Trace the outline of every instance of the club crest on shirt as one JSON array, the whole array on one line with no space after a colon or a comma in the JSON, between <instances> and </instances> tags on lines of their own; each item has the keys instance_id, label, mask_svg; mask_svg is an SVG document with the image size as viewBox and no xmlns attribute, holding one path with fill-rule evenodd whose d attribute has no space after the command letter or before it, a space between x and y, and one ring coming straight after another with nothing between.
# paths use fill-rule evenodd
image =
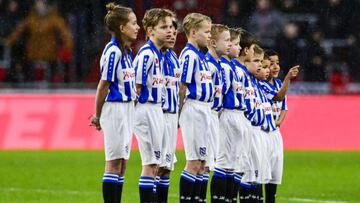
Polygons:
<instances>
[{"instance_id":1,"label":"club crest on shirt","mask_svg":"<svg viewBox=\"0 0 360 203\"><path fill-rule=\"evenodd\" d=\"M160 159L160 155L161 155L160 151L154 151L155 158L158 160Z\"/></svg>"},{"instance_id":2,"label":"club crest on shirt","mask_svg":"<svg viewBox=\"0 0 360 203\"><path fill-rule=\"evenodd\" d=\"M206 147L200 147L199 150L200 156L206 156Z\"/></svg>"}]
</instances>

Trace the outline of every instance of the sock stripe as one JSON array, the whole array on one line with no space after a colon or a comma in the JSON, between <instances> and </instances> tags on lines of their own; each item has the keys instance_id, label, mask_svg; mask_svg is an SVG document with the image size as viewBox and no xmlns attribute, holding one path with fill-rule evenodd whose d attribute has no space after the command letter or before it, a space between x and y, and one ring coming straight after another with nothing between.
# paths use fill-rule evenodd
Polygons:
<instances>
[{"instance_id":1,"label":"sock stripe","mask_svg":"<svg viewBox=\"0 0 360 203\"><path fill-rule=\"evenodd\" d=\"M115 174L108 173L104 173L102 180L102 182L106 182L117 183L119 182L119 175Z\"/></svg>"},{"instance_id":2,"label":"sock stripe","mask_svg":"<svg viewBox=\"0 0 360 203\"><path fill-rule=\"evenodd\" d=\"M196 176L189 173L185 171L184 170L181 174L181 178L182 178L190 182L195 182L196 180Z\"/></svg>"},{"instance_id":3,"label":"sock stripe","mask_svg":"<svg viewBox=\"0 0 360 203\"><path fill-rule=\"evenodd\" d=\"M203 175L197 175L196 177L196 181L201 182L202 182L203 178Z\"/></svg>"},{"instance_id":4,"label":"sock stripe","mask_svg":"<svg viewBox=\"0 0 360 203\"><path fill-rule=\"evenodd\" d=\"M226 175L226 171L224 169L218 168L215 167L213 171L219 173L223 175Z\"/></svg>"},{"instance_id":5,"label":"sock stripe","mask_svg":"<svg viewBox=\"0 0 360 203\"><path fill-rule=\"evenodd\" d=\"M203 174L203 182L208 182L209 178L209 174Z\"/></svg>"},{"instance_id":6,"label":"sock stripe","mask_svg":"<svg viewBox=\"0 0 360 203\"><path fill-rule=\"evenodd\" d=\"M155 182L154 177L145 176L141 176L139 179L139 187L142 188L153 188L155 184Z\"/></svg>"},{"instance_id":7,"label":"sock stripe","mask_svg":"<svg viewBox=\"0 0 360 203\"><path fill-rule=\"evenodd\" d=\"M248 183L240 183L240 186L245 188L250 189L252 188L252 185Z\"/></svg>"}]
</instances>

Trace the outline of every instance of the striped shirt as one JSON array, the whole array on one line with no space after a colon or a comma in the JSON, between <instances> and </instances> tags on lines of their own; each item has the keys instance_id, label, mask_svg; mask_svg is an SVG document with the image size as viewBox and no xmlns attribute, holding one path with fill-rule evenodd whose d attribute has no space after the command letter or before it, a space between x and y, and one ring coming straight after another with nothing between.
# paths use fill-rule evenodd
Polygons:
<instances>
[{"instance_id":1,"label":"striped shirt","mask_svg":"<svg viewBox=\"0 0 360 203\"><path fill-rule=\"evenodd\" d=\"M274 97L281 88L282 84L282 81L278 78L274 78L274 84L272 84L268 81L264 80L260 82L262 88L264 92L266 97L270 100L272 105L274 118L276 122L279 119L281 111L284 110L288 110L287 104L287 100L286 96L282 101L274 101L273 99Z\"/></svg>"},{"instance_id":2,"label":"striped shirt","mask_svg":"<svg viewBox=\"0 0 360 203\"><path fill-rule=\"evenodd\" d=\"M128 49L124 49L122 53L121 46L114 36L106 46L101 56L100 64L101 72L101 80L105 80L110 82L109 90L107 95L104 101L113 102L125 102L132 101L136 99L135 83L135 73L134 69L132 65L132 52Z\"/></svg>"},{"instance_id":3,"label":"striped shirt","mask_svg":"<svg viewBox=\"0 0 360 203\"><path fill-rule=\"evenodd\" d=\"M240 79L241 77L241 83L243 87L245 92L244 97L244 102L246 107L244 112L246 117L249 121L252 121L256 115L256 99L254 86L251 81L252 81L250 76L251 76L246 67L243 65L238 61L234 59L232 61L235 66L235 69L237 74Z\"/></svg>"},{"instance_id":4,"label":"striped shirt","mask_svg":"<svg viewBox=\"0 0 360 203\"><path fill-rule=\"evenodd\" d=\"M214 99L212 103L212 109L216 111L220 111L222 107L222 95L224 79L223 76L224 76L223 71L220 65L220 61L218 61L208 52L206 55L206 61L209 67L211 72L212 80L215 92L214 93Z\"/></svg>"},{"instance_id":5,"label":"striped shirt","mask_svg":"<svg viewBox=\"0 0 360 203\"><path fill-rule=\"evenodd\" d=\"M263 103L263 105L265 113L265 120L262 126L261 127L263 131L267 132L271 132L276 130L277 128L274 118L273 114L273 110L271 102L272 101L265 97L264 96L265 100ZM259 90L263 92L263 89Z\"/></svg>"},{"instance_id":6,"label":"striped shirt","mask_svg":"<svg viewBox=\"0 0 360 203\"><path fill-rule=\"evenodd\" d=\"M180 66L176 55L174 51L172 50L167 50L164 55L164 72L163 70L165 81L165 87L163 91L162 103L162 107L165 112L173 113L177 113L178 112L179 90L179 86Z\"/></svg>"},{"instance_id":7,"label":"striped shirt","mask_svg":"<svg viewBox=\"0 0 360 203\"><path fill-rule=\"evenodd\" d=\"M251 121L252 125L257 126L261 126L264 124L265 120L265 113L264 104L266 100L266 98L264 94L261 89L261 87L258 80L252 75L250 75L251 81L255 91L255 103L256 113L252 120Z\"/></svg>"},{"instance_id":8,"label":"striped shirt","mask_svg":"<svg viewBox=\"0 0 360 203\"><path fill-rule=\"evenodd\" d=\"M214 89L212 81L211 72L206 62L204 54L202 53L191 44L187 42L187 44L180 54L180 65L182 73L181 78L181 82L188 84L187 91L186 95L188 99L192 99L210 103L213 99Z\"/></svg>"},{"instance_id":9,"label":"striped shirt","mask_svg":"<svg viewBox=\"0 0 360 203\"><path fill-rule=\"evenodd\" d=\"M224 88L223 95L224 93L223 104L223 108L228 109L232 109L245 110L246 107L244 101L244 95L245 91L243 87L241 79L236 72L236 68L234 64L230 61L229 61L225 58L223 57L220 59L221 63L220 63L224 73L224 77L226 82L224 84Z\"/></svg>"},{"instance_id":10,"label":"striped shirt","mask_svg":"<svg viewBox=\"0 0 360 203\"><path fill-rule=\"evenodd\" d=\"M141 91L139 95L138 101L141 103L151 102L150 103L162 103L162 92L164 87L163 66L163 56L155 46L153 42L150 39L139 51L133 63L135 68L136 74L136 84L142 85Z\"/></svg>"}]
</instances>

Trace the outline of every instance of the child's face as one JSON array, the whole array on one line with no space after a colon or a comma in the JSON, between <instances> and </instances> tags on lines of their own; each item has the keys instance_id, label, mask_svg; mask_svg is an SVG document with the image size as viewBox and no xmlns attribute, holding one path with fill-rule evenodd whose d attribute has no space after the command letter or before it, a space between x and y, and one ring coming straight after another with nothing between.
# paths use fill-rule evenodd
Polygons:
<instances>
[{"instance_id":1,"label":"child's face","mask_svg":"<svg viewBox=\"0 0 360 203\"><path fill-rule=\"evenodd\" d=\"M280 71L279 58L277 55L274 55L269 57L271 63L270 66L270 76L271 78L278 77Z\"/></svg>"},{"instance_id":2,"label":"child's face","mask_svg":"<svg viewBox=\"0 0 360 203\"><path fill-rule=\"evenodd\" d=\"M209 39L210 41L211 33L210 35L211 29L211 22L207 21L202 21L197 29L194 29L195 32L193 36L195 40L199 47L206 47L208 44Z\"/></svg>"},{"instance_id":3,"label":"child's face","mask_svg":"<svg viewBox=\"0 0 360 203\"><path fill-rule=\"evenodd\" d=\"M265 54L254 54L254 55L249 61L245 62L245 65L248 69L251 74L255 76L257 75L259 71L262 67L262 63L264 55Z\"/></svg>"},{"instance_id":4,"label":"child's face","mask_svg":"<svg viewBox=\"0 0 360 203\"><path fill-rule=\"evenodd\" d=\"M246 48L245 53L245 61L249 61L253 59L252 58L254 57L254 46L256 45L252 44L249 48Z\"/></svg>"},{"instance_id":5,"label":"child's face","mask_svg":"<svg viewBox=\"0 0 360 203\"><path fill-rule=\"evenodd\" d=\"M169 41L165 43L164 48L169 49L170 49L174 48L176 41L177 33L177 31L174 25L172 28L172 32L171 37Z\"/></svg>"},{"instance_id":6,"label":"child's face","mask_svg":"<svg viewBox=\"0 0 360 203\"><path fill-rule=\"evenodd\" d=\"M149 35L159 41L160 44L163 45L166 43L172 42L171 41L171 40L173 33L173 29L172 18L168 16L161 20L160 20L158 24L155 26L149 29Z\"/></svg>"},{"instance_id":7,"label":"child's face","mask_svg":"<svg viewBox=\"0 0 360 203\"><path fill-rule=\"evenodd\" d=\"M241 49L240 44L240 38L236 38L235 40L231 41L231 45L230 49L229 54L228 53L229 58L237 58L239 55Z\"/></svg>"},{"instance_id":8,"label":"child's face","mask_svg":"<svg viewBox=\"0 0 360 203\"><path fill-rule=\"evenodd\" d=\"M262 68L259 70L257 75L256 76L257 79L260 80L265 80L269 77L270 71L270 65L271 63L269 59L264 59L262 62Z\"/></svg>"},{"instance_id":9,"label":"child's face","mask_svg":"<svg viewBox=\"0 0 360 203\"><path fill-rule=\"evenodd\" d=\"M136 16L133 12L128 15L129 21L124 25L119 27L121 32L126 38L131 40L132 41L136 40L139 28L140 28L138 24L137 25L137 20Z\"/></svg>"},{"instance_id":10,"label":"child's face","mask_svg":"<svg viewBox=\"0 0 360 203\"><path fill-rule=\"evenodd\" d=\"M223 31L223 32L219 34L218 38L215 42L215 49L218 55L220 56L224 55L228 55L230 50L231 45L230 38L230 32L228 31Z\"/></svg>"}]
</instances>

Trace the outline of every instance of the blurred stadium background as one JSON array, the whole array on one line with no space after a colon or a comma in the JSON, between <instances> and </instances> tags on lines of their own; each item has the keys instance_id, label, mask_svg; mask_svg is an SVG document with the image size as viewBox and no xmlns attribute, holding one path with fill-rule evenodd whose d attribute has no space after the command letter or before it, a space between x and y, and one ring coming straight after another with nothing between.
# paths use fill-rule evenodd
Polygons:
<instances>
[{"instance_id":1,"label":"blurred stadium background","mask_svg":"<svg viewBox=\"0 0 360 203\"><path fill-rule=\"evenodd\" d=\"M55 0L0 0L0 122L2 126L0 130L0 202L101 202L100 183L103 166L103 143L101 134L90 127L88 117L93 113L95 90L99 77L99 60L102 49L110 37L106 34L103 23L106 0L67 1ZM360 202L360 127L358 119L360 112L360 0L354 0L186 0L126 0L117 2L135 9L140 27L145 10L155 7L165 7L174 10L178 15L180 22L188 12L199 12L210 16L215 23L223 23L232 27L243 27L256 35L264 48L272 48L280 53L282 72L286 73L291 66L297 64L301 65L300 75L291 85L289 92L289 111L282 129L286 151L284 184L279 188L279 202ZM133 145L134 150L127 174L128 187L124 193L124 202L138 201L137 188L137 179L140 172L140 162L135 139ZM175 173L179 173L184 165L181 136L179 131L179 160ZM170 202L177 202L177 177L172 182ZM185 35L180 32L175 50L179 53L185 43ZM144 42L143 31L133 46L135 52Z\"/></svg>"}]
</instances>

